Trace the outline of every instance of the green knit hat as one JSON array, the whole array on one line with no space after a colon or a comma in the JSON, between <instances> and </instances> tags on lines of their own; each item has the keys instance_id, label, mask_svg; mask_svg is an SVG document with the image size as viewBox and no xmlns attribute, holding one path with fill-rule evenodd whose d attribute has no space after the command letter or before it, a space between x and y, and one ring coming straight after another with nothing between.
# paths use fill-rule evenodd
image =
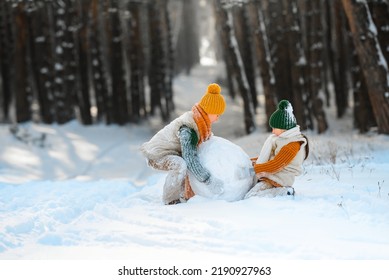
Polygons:
<instances>
[{"instance_id":1,"label":"green knit hat","mask_svg":"<svg viewBox=\"0 0 389 280\"><path fill-rule=\"evenodd\" d=\"M293 113L293 108L289 101L285 100L281 100L278 105L278 109L270 116L269 123L270 127L275 128L287 130L296 127L297 124L296 119Z\"/></svg>"}]
</instances>

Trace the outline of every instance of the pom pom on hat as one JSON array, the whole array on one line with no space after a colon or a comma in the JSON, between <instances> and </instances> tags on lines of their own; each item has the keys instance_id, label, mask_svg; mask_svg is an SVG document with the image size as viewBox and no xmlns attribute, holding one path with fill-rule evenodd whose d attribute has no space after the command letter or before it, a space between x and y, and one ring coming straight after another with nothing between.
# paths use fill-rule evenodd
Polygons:
<instances>
[{"instance_id":1,"label":"pom pom on hat","mask_svg":"<svg viewBox=\"0 0 389 280\"><path fill-rule=\"evenodd\" d=\"M287 109L289 107L287 106L291 106L292 105L288 102L290 101L285 100L281 100L278 105L278 109L283 110Z\"/></svg>"},{"instance_id":2,"label":"pom pom on hat","mask_svg":"<svg viewBox=\"0 0 389 280\"><path fill-rule=\"evenodd\" d=\"M269 123L270 127L275 128L287 130L296 127L297 124L296 119L293 113L293 108L289 101L285 100L281 100L278 105L278 109L270 116Z\"/></svg>"},{"instance_id":3,"label":"pom pom on hat","mask_svg":"<svg viewBox=\"0 0 389 280\"><path fill-rule=\"evenodd\" d=\"M224 113L226 105L224 98L221 94L221 88L218 84L214 83L208 85L207 90L203 97L201 99L199 103L199 106L208 114L213 114L220 115Z\"/></svg>"},{"instance_id":4,"label":"pom pom on hat","mask_svg":"<svg viewBox=\"0 0 389 280\"><path fill-rule=\"evenodd\" d=\"M218 84L214 83L209 85L208 84L207 91L208 93L213 94L220 94L221 92L221 88Z\"/></svg>"}]
</instances>

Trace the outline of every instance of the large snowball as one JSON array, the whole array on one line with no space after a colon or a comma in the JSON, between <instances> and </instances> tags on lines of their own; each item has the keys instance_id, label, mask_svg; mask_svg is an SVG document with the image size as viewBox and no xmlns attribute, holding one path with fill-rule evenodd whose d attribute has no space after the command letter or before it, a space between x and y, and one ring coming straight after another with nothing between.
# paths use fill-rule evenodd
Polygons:
<instances>
[{"instance_id":1,"label":"large snowball","mask_svg":"<svg viewBox=\"0 0 389 280\"><path fill-rule=\"evenodd\" d=\"M221 195L216 195L210 192L207 185L198 181L193 174L189 173L189 180L195 194L205 197L215 199L220 199L228 201L234 201L242 199L252 185L254 177L253 171L249 171L252 167L251 161L248 155L244 152L242 148L235 144L223 138L215 136L212 136L209 140L201 144L199 147L198 153L201 164L211 173L211 175L221 180L224 184L224 191Z\"/></svg>"}]
</instances>

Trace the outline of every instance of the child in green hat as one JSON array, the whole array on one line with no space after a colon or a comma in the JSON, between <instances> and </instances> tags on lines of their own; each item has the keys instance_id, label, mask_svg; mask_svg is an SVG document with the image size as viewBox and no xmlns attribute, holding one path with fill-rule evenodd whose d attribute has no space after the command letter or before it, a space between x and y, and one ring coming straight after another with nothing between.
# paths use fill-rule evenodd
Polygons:
<instances>
[{"instance_id":1,"label":"child in green hat","mask_svg":"<svg viewBox=\"0 0 389 280\"><path fill-rule=\"evenodd\" d=\"M295 192L292 186L296 177L302 173L302 163L307 158L309 151L308 141L305 135L300 132L300 127L297 125L292 106L288 100L281 100L278 105L278 109L270 116L269 124L272 129L272 133L265 142L258 157L252 159L254 171L258 180L254 187L249 190L245 198L256 196L263 197L272 197L286 195L294 195Z\"/></svg>"}]
</instances>

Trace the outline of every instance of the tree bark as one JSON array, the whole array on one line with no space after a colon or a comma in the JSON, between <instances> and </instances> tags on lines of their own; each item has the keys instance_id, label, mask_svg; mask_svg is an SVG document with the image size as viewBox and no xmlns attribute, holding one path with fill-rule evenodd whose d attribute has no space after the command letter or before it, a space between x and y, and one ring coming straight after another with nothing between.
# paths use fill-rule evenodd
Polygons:
<instances>
[{"instance_id":1,"label":"tree bark","mask_svg":"<svg viewBox=\"0 0 389 280\"><path fill-rule=\"evenodd\" d=\"M342 8L341 0L334 0L333 10L335 24L334 29L334 53L334 62L332 72L334 82L335 92L335 97L337 108L337 116L338 118L342 117L345 113L348 106L348 93L349 89L348 78L348 74L350 70L348 61L347 60L347 53L352 50L348 50L348 31L346 27L347 22L344 11Z\"/></svg>"},{"instance_id":2,"label":"tree bark","mask_svg":"<svg viewBox=\"0 0 389 280\"><path fill-rule=\"evenodd\" d=\"M236 88L243 100L244 112L244 120L246 132L249 134L255 130L254 111L246 75L245 73L241 55L239 51L233 29L231 24L232 20L230 12L217 0L214 1L216 23L221 39L223 50L232 67L229 69L233 86L236 82Z\"/></svg>"},{"instance_id":3,"label":"tree bark","mask_svg":"<svg viewBox=\"0 0 389 280\"><path fill-rule=\"evenodd\" d=\"M131 18L129 20L129 40L128 51L127 55L129 58L130 76L130 80L131 112L130 117L132 121L137 122L140 120L141 116L145 114L144 91L144 75L145 71L143 66L142 61L144 61L143 49L143 45L141 33L141 27L140 23L141 19L141 8L140 3L130 2L128 7L131 14Z\"/></svg>"},{"instance_id":4,"label":"tree bark","mask_svg":"<svg viewBox=\"0 0 389 280\"><path fill-rule=\"evenodd\" d=\"M176 60L175 67L177 73L184 71L188 75L190 74L191 70L194 66L200 62L198 30L198 17L197 13L198 7L194 6L199 2L196 0L184 0L181 9L182 9L180 22L181 26L179 29L180 30L177 37L176 52Z\"/></svg>"},{"instance_id":5,"label":"tree bark","mask_svg":"<svg viewBox=\"0 0 389 280\"><path fill-rule=\"evenodd\" d=\"M74 118L74 101L73 97L69 92L68 86L73 87L67 81L67 77L69 64L67 52L66 48L75 41L67 36L68 25L66 12L72 11L71 2L64 1L61 4L57 2L53 2L54 13L53 14L54 36L53 55L54 59L52 68L54 73L54 78L53 91L55 111L55 119L60 125L68 122Z\"/></svg>"},{"instance_id":6,"label":"tree bark","mask_svg":"<svg viewBox=\"0 0 389 280\"><path fill-rule=\"evenodd\" d=\"M271 58L270 49L263 13L260 0L256 0L249 3L248 9L249 11L249 15L251 19L252 25L256 27L253 31L254 33L254 40L255 52L257 57L259 70L260 75L265 98L265 111L268 121L271 115L277 108L276 90L275 86L276 78L274 74L274 66L273 62ZM269 132L271 127L267 126Z\"/></svg>"},{"instance_id":7,"label":"tree bark","mask_svg":"<svg viewBox=\"0 0 389 280\"><path fill-rule=\"evenodd\" d=\"M1 63L0 70L1 70L0 74L2 78L0 101L1 111L0 120L7 121L9 120L9 108L11 100L11 87L12 89L11 80L11 59L10 50L12 49L13 39L12 35L11 22L11 3L4 1L0 1L0 65Z\"/></svg>"},{"instance_id":8,"label":"tree bark","mask_svg":"<svg viewBox=\"0 0 389 280\"><path fill-rule=\"evenodd\" d=\"M370 99L376 119L379 133L389 134L389 78L388 67L386 63L377 38L377 31L371 17L366 1L342 0L343 6L347 16L360 63L366 82Z\"/></svg>"},{"instance_id":9,"label":"tree bark","mask_svg":"<svg viewBox=\"0 0 389 280\"><path fill-rule=\"evenodd\" d=\"M88 125L92 124L92 118L90 110L91 109L91 105L89 93L89 71L88 54L90 46L88 36L88 14L89 0L85 0L78 3L78 12L77 16L79 23L78 38L78 42L79 76L80 90L78 93L78 104L80 115L81 120L83 124Z\"/></svg>"},{"instance_id":10,"label":"tree bark","mask_svg":"<svg viewBox=\"0 0 389 280\"><path fill-rule=\"evenodd\" d=\"M322 83L322 50L323 46L322 35L321 17L319 9L321 0L306 0L307 32L308 61L309 77L309 81L311 97L311 106L313 114L317 122L317 132L322 133L328 129L328 124L326 119L323 100L321 99L320 94L323 90Z\"/></svg>"},{"instance_id":11,"label":"tree bark","mask_svg":"<svg viewBox=\"0 0 389 280\"><path fill-rule=\"evenodd\" d=\"M96 117L98 121L99 121L105 118L106 123L112 123L112 103L109 99L108 95L107 72L103 59L101 37L101 27L100 23L101 11L100 0L92 0L90 9L91 15L91 21L90 25L91 31L90 37L90 41L91 71L91 86L94 90L95 104L97 109L97 113Z\"/></svg>"},{"instance_id":12,"label":"tree bark","mask_svg":"<svg viewBox=\"0 0 389 280\"><path fill-rule=\"evenodd\" d=\"M270 0L264 5L267 5L265 17L267 17L266 24L268 31L268 37L270 42L271 50L271 56L274 63L274 71L277 81L275 85L277 92L276 92L278 100L285 99L291 100L292 96L290 90L291 86L290 69L290 63L288 50L287 45L287 40L285 32L285 26L284 17L283 13L282 6L278 0Z\"/></svg>"},{"instance_id":13,"label":"tree bark","mask_svg":"<svg viewBox=\"0 0 389 280\"><path fill-rule=\"evenodd\" d=\"M123 51L122 46L123 35L119 13L119 0L110 0L110 7L109 12L111 23L111 31L112 35L110 43L111 49L111 67L112 89L113 102L114 114L114 119L115 123L122 125L128 122L128 105L126 85L125 76Z\"/></svg>"},{"instance_id":14,"label":"tree bark","mask_svg":"<svg viewBox=\"0 0 389 280\"><path fill-rule=\"evenodd\" d=\"M388 0L376 0L372 1L369 1L369 6L372 14L372 18L376 26L378 32L378 36L377 38L380 44L381 49L386 60L387 64L389 64L389 5Z\"/></svg>"},{"instance_id":15,"label":"tree bark","mask_svg":"<svg viewBox=\"0 0 389 280\"><path fill-rule=\"evenodd\" d=\"M150 50L150 57L151 59L150 64L149 81L151 92L151 114L154 114L154 111L158 106L161 111L161 116L164 121L168 121L170 117L170 113L174 108L172 91L169 85L171 76L170 74L171 68L169 60L168 62L169 44L169 34L166 14L167 4L166 0L159 0L149 4L148 12L149 12Z\"/></svg>"},{"instance_id":16,"label":"tree bark","mask_svg":"<svg viewBox=\"0 0 389 280\"><path fill-rule=\"evenodd\" d=\"M368 132L371 127L376 125L375 117L373 113L371 104L369 99L367 85L361 69L357 54L355 49L353 50L352 61L353 63L351 68L352 70L352 79L353 85L352 85L354 101L354 124L357 129L362 133Z\"/></svg>"},{"instance_id":17,"label":"tree bark","mask_svg":"<svg viewBox=\"0 0 389 280\"><path fill-rule=\"evenodd\" d=\"M14 66L13 79L12 78L14 93L15 119L17 123L31 120L31 109L30 105L31 97L31 93L28 89L27 68L26 58L27 46L27 40L28 40L26 31L27 29L26 23L27 23L26 17L24 9L24 4L20 3L14 8L14 17L16 25L15 27L14 25L15 39Z\"/></svg>"},{"instance_id":18,"label":"tree bark","mask_svg":"<svg viewBox=\"0 0 389 280\"><path fill-rule=\"evenodd\" d=\"M251 27L248 21L247 9L247 5L241 6L243 7L238 6L233 8L234 27L235 35L242 58L242 60L248 83L252 102L255 111L259 104L258 102L256 84L254 63L253 54L253 40L251 34Z\"/></svg>"},{"instance_id":19,"label":"tree bark","mask_svg":"<svg viewBox=\"0 0 389 280\"><path fill-rule=\"evenodd\" d=\"M312 129L313 125L311 117L311 113L308 102L309 98L309 95L306 82L307 78L305 75L307 65L306 61L307 61L303 45L302 44L302 35L297 6L297 2L294 0L283 0L284 14L286 15L285 19L286 35L290 64L291 87L290 91L292 97L291 101L293 105L295 117L303 130L308 128Z\"/></svg>"}]
</instances>

